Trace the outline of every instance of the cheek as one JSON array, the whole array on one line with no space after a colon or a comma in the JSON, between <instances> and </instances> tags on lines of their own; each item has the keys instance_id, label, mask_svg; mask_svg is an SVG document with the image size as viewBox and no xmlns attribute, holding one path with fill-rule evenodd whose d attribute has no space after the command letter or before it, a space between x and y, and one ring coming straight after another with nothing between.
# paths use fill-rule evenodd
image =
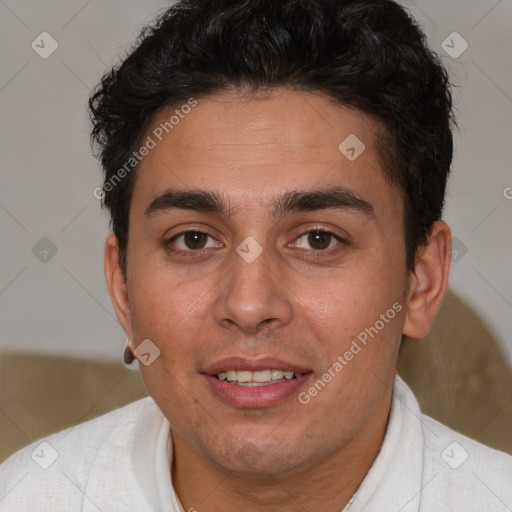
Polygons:
<instances>
[{"instance_id":1,"label":"cheek","mask_svg":"<svg viewBox=\"0 0 512 512\"><path fill-rule=\"evenodd\" d=\"M324 317L327 327L322 331L330 342L326 345L331 365L339 355L343 355L351 349L358 354L347 354L351 359L349 373L358 373L364 368L380 374L379 367L388 368L396 357L401 338L405 316L405 305L403 293L404 281L392 273L392 267L383 267L388 269L388 273L364 273L352 272L351 278L331 288L319 299L329 305ZM352 347L355 340L361 348Z\"/></svg>"},{"instance_id":2,"label":"cheek","mask_svg":"<svg viewBox=\"0 0 512 512\"><path fill-rule=\"evenodd\" d=\"M178 371L185 370L190 366L185 363L192 360L194 353L197 353L201 340L205 341L205 318L208 307L207 301L210 296L204 292L204 288L199 281L191 282L177 281L166 273L152 273L146 277L140 274L140 278L133 282L133 299L130 303L133 330L137 341L148 338L156 344L161 352L161 359L167 368L172 368Z\"/></svg>"},{"instance_id":3,"label":"cheek","mask_svg":"<svg viewBox=\"0 0 512 512\"><path fill-rule=\"evenodd\" d=\"M170 327L171 319L179 318L179 302L171 302L169 299L170 291L159 287L158 283L145 280L137 283L133 288L133 300L130 301L131 316L134 330L139 336L157 340L160 334Z\"/></svg>"},{"instance_id":4,"label":"cheek","mask_svg":"<svg viewBox=\"0 0 512 512\"><path fill-rule=\"evenodd\" d=\"M361 258L360 262L344 269L335 277L326 281L321 289L309 287L306 296L300 297L308 300L308 306L313 309L327 321L348 325L365 327L368 322L374 322L380 314L385 312L395 301L400 299L400 291L404 286L394 274L392 268L397 265L386 260L368 259Z\"/></svg>"}]
</instances>

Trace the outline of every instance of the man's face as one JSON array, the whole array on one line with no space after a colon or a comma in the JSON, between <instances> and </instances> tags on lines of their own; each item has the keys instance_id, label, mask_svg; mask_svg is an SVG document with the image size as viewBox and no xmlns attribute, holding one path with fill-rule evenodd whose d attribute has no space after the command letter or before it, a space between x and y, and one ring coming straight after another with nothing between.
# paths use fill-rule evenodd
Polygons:
<instances>
[{"instance_id":1,"label":"man's face","mask_svg":"<svg viewBox=\"0 0 512 512\"><path fill-rule=\"evenodd\" d=\"M406 270L402 219L403 205L398 191L385 180L376 148L376 125L363 113L343 107L323 95L282 90L269 96L243 100L231 93L202 99L160 142L151 132L170 117L176 107L160 112L147 134L158 143L139 165L131 203L127 282L133 346L148 338L162 353L149 366L139 365L148 391L171 422L175 440L192 448L195 454L225 470L249 474L283 474L304 469L348 446L362 431L370 435L373 415L387 410L403 326L408 277ZM265 385L246 385L220 380L214 375L224 370L296 370L301 377ZM191 199L177 209L161 200L150 206L157 197L171 190L177 192L203 191L220 196L229 211L217 212ZM294 201L290 193L312 193L336 188L361 200L355 202L327 200ZM352 162L354 142L340 151L339 145L352 134L365 144L365 151ZM367 342L349 361L344 355L361 332L367 332ZM331 380L314 393L307 390L331 368ZM392 318L385 313L397 302L404 308ZM267 372L250 376L267 379ZM228 373L242 380L248 375ZM342 369L334 363L343 359Z\"/></svg>"}]
</instances>

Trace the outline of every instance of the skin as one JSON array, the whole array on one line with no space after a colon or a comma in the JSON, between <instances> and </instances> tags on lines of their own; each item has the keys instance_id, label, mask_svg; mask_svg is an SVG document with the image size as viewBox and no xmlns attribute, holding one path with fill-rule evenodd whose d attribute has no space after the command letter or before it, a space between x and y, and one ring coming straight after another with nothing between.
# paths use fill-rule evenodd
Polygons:
<instances>
[{"instance_id":1,"label":"skin","mask_svg":"<svg viewBox=\"0 0 512 512\"><path fill-rule=\"evenodd\" d=\"M130 210L126 284L118 264L119 252L115 237L110 234L105 245L105 275L116 314L134 348L148 337L162 353L150 366L140 365L146 388L173 426L174 458L172 468L173 485L186 510L211 511L340 511L355 492L374 461L383 440L390 408L397 356L402 334L417 338L425 336L441 304L447 285L451 248L450 228L443 222L434 223L426 246L419 249L414 273L406 270L402 215L403 205L399 191L385 180L376 146L377 123L361 112L346 108L324 95L284 90L249 97L233 92L198 99L198 105L145 157L138 168ZM306 406L295 395L273 406L258 409L233 407L218 399L199 374L205 366L227 356L240 355L253 358L268 355L308 366L313 373L304 391L345 353L357 335L371 326L397 301L404 307ZM374 206L375 220L357 211L324 210L291 212L276 221L269 212L276 199L289 190L312 190L330 186L344 186ZM143 213L154 198L170 188L220 191L233 210L229 216L173 208L147 217ZM201 257L192 254L197 246L181 237L170 245L194 257L171 253L165 245L170 238L191 229L208 232ZM337 148L349 134L356 134L367 149L352 163ZM250 235L260 244L264 252L250 265L234 251ZM332 237L325 245L307 236L314 228L329 231L348 241L342 244ZM156 116L151 130L170 117L167 108Z\"/></svg>"}]
</instances>

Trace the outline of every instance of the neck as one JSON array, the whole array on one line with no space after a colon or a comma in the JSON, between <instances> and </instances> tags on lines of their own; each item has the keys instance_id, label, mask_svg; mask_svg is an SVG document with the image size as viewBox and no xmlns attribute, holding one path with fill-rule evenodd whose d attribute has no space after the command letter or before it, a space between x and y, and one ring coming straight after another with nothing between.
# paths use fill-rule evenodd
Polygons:
<instances>
[{"instance_id":1,"label":"neck","mask_svg":"<svg viewBox=\"0 0 512 512\"><path fill-rule=\"evenodd\" d=\"M243 509L258 512L321 512L341 512L351 499L363 480L378 454L384 438L391 402L391 394L386 393L377 404L365 423L351 441L328 457L306 469L288 474L245 475L224 471L192 449L180 435L173 431L173 450L172 479L174 488L186 511L213 512L238 512Z\"/></svg>"}]
</instances>

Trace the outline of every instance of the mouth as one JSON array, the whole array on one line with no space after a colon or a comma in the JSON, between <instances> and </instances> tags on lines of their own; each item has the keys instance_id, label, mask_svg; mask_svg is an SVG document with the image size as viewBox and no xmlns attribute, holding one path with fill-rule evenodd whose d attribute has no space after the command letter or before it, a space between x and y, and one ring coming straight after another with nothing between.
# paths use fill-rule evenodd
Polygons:
<instances>
[{"instance_id":1,"label":"mouth","mask_svg":"<svg viewBox=\"0 0 512 512\"><path fill-rule=\"evenodd\" d=\"M214 375L218 380L225 381L233 385L251 387L272 385L299 378L303 375L302 373L278 369L268 369L255 371L237 370L233 369Z\"/></svg>"},{"instance_id":2,"label":"mouth","mask_svg":"<svg viewBox=\"0 0 512 512\"><path fill-rule=\"evenodd\" d=\"M201 375L208 385L210 391L224 403L234 407L249 408L261 408L275 405L297 394L301 388L308 383L314 372L303 365L299 365L274 358L267 357L254 360L238 357L232 357L217 362L201 371Z\"/></svg>"}]
</instances>

